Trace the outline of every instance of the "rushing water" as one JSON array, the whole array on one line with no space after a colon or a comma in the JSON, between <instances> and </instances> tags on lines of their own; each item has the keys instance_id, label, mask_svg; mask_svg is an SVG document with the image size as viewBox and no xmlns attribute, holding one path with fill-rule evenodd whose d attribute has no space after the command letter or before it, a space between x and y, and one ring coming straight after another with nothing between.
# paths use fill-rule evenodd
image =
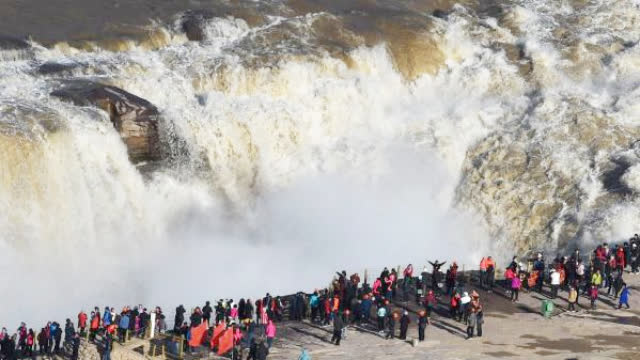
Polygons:
<instances>
[{"instance_id":1,"label":"rushing water","mask_svg":"<svg viewBox=\"0 0 640 360\"><path fill-rule=\"evenodd\" d=\"M412 261L419 266L428 258L454 258L470 267L486 251L505 256L515 251L585 246L597 241L621 239L636 230L640 176L637 116L640 97L639 4L633 1L521 1L503 2L387 1L304 1L280 2L194 2L187 10L183 2L65 2L56 9L2 4L0 31L13 36L33 35L27 48L8 41L0 52L0 269L3 275L0 324L74 314L80 306L135 303L200 305L205 299L293 291L323 285L334 269L358 270ZM71 78L109 83L150 101L159 109L170 159L150 167L131 164L126 148L104 112L63 102L49 94ZM195 9L203 22L202 41L189 41L184 32L183 11ZM43 71L42 64L58 64L57 71Z\"/></svg>"}]
</instances>

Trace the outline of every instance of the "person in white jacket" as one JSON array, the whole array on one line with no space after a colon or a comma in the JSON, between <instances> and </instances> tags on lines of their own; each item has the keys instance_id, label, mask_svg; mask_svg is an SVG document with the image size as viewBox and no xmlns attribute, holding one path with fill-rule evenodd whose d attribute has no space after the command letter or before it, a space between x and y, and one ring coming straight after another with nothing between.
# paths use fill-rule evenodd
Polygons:
<instances>
[{"instance_id":1,"label":"person in white jacket","mask_svg":"<svg viewBox=\"0 0 640 360\"><path fill-rule=\"evenodd\" d=\"M550 276L551 280L551 292L552 292L551 296L554 300L557 297L558 291L560 284L561 276L559 272L552 268Z\"/></svg>"},{"instance_id":2,"label":"person in white jacket","mask_svg":"<svg viewBox=\"0 0 640 360\"><path fill-rule=\"evenodd\" d=\"M460 314L464 317L463 319L463 323L467 323L469 317L469 313L470 309L469 310L469 305L471 301L471 297L469 296L468 292L464 292L463 295L460 300L461 305L461 309Z\"/></svg>"}]
</instances>

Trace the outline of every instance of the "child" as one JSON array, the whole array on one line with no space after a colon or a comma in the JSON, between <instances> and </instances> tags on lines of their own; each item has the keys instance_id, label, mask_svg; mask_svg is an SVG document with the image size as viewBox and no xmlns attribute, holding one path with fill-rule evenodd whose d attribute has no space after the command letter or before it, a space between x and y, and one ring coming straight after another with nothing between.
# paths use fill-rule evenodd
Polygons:
<instances>
[{"instance_id":1,"label":"child","mask_svg":"<svg viewBox=\"0 0 640 360\"><path fill-rule=\"evenodd\" d=\"M568 302L569 306L568 311L575 312L575 304L577 303L578 295L577 289L573 286L571 286L568 297Z\"/></svg>"},{"instance_id":2,"label":"child","mask_svg":"<svg viewBox=\"0 0 640 360\"><path fill-rule=\"evenodd\" d=\"M625 305L628 310L630 307L628 302L630 294L629 288L627 287L626 283L622 283L623 288L622 289L619 300L618 309L622 309L621 308L623 304Z\"/></svg>"},{"instance_id":3,"label":"child","mask_svg":"<svg viewBox=\"0 0 640 360\"><path fill-rule=\"evenodd\" d=\"M517 302L518 300L518 294L522 284L521 276L516 275L512 277L511 282L511 291L512 289L511 296L511 301L513 302Z\"/></svg>"},{"instance_id":4,"label":"child","mask_svg":"<svg viewBox=\"0 0 640 360\"><path fill-rule=\"evenodd\" d=\"M596 308L596 301L598 297L598 289L597 285L593 284L590 289L591 308L593 310L597 309Z\"/></svg>"},{"instance_id":5,"label":"child","mask_svg":"<svg viewBox=\"0 0 640 360\"><path fill-rule=\"evenodd\" d=\"M236 304L234 304L232 309L230 311L231 322L236 323L238 322L238 305Z\"/></svg>"}]
</instances>

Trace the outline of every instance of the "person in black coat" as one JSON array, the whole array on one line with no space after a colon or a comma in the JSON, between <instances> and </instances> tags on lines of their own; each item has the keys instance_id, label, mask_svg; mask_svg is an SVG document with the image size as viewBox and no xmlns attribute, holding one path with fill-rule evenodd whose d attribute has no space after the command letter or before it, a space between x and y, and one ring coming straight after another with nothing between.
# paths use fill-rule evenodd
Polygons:
<instances>
[{"instance_id":1,"label":"person in black coat","mask_svg":"<svg viewBox=\"0 0 640 360\"><path fill-rule=\"evenodd\" d=\"M202 318L202 313L199 307L195 307L197 308L195 309L190 317L190 326L193 327L199 326L202 322L203 316Z\"/></svg>"},{"instance_id":2,"label":"person in black coat","mask_svg":"<svg viewBox=\"0 0 640 360\"><path fill-rule=\"evenodd\" d=\"M341 316L337 316L339 315L337 313L333 321L333 326L334 328L333 335L331 340L332 344L335 340L335 345L339 347L342 336L342 330L344 326L344 323Z\"/></svg>"},{"instance_id":3,"label":"person in black coat","mask_svg":"<svg viewBox=\"0 0 640 360\"><path fill-rule=\"evenodd\" d=\"M54 353L57 354L61 353L60 352L60 344L62 339L62 335L63 331L59 323L55 331L55 334L53 334L55 341Z\"/></svg>"},{"instance_id":4,"label":"person in black coat","mask_svg":"<svg viewBox=\"0 0 640 360\"><path fill-rule=\"evenodd\" d=\"M206 324L211 324L210 320L211 316L211 314L213 311L212 307L210 305L210 301L206 301L206 302L205 306L202 309L202 319L208 323Z\"/></svg>"},{"instance_id":5,"label":"person in black coat","mask_svg":"<svg viewBox=\"0 0 640 360\"><path fill-rule=\"evenodd\" d=\"M178 330L184 321L184 315L186 311L183 305L179 305L176 309L176 312L174 320L174 330Z\"/></svg>"},{"instance_id":6,"label":"person in black coat","mask_svg":"<svg viewBox=\"0 0 640 360\"><path fill-rule=\"evenodd\" d=\"M389 309L387 313L388 319L388 331L386 335L386 339L390 339L388 338L394 339L395 335L395 326L398 315L396 312L391 312Z\"/></svg>"},{"instance_id":7,"label":"person in black coat","mask_svg":"<svg viewBox=\"0 0 640 360\"><path fill-rule=\"evenodd\" d=\"M79 349L80 345L80 337L78 333L75 333L72 340L72 351L71 360L78 360Z\"/></svg>"},{"instance_id":8,"label":"person in black coat","mask_svg":"<svg viewBox=\"0 0 640 360\"><path fill-rule=\"evenodd\" d=\"M16 348L16 335L14 335L10 337L6 336L2 347L2 351L4 354L6 360L15 360L17 359Z\"/></svg>"},{"instance_id":9,"label":"person in black coat","mask_svg":"<svg viewBox=\"0 0 640 360\"><path fill-rule=\"evenodd\" d=\"M428 323L428 318L426 312L422 309L419 313L418 325L419 341L424 341L425 339L425 330Z\"/></svg>"},{"instance_id":10,"label":"person in black coat","mask_svg":"<svg viewBox=\"0 0 640 360\"><path fill-rule=\"evenodd\" d=\"M406 340L406 337L408 328L410 321L407 310L405 310L401 319L400 320L400 337L398 337L402 340Z\"/></svg>"},{"instance_id":11,"label":"person in black coat","mask_svg":"<svg viewBox=\"0 0 640 360\"><path fill-rule=\"evenodd\" d=\"M261 340L257 341L253 340L251 344L249 354L247 358L247 360L266 360L269 352L267 347L265 346L264 341Z\"/></svg>"}]
</instances>

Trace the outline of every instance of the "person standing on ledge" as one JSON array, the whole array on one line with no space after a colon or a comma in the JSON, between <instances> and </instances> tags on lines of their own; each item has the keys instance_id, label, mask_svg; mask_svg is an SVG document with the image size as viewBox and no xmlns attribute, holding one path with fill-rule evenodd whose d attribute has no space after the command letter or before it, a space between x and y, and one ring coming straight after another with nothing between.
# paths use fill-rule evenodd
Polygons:
<instances>
[{"instance_id":1,"label":"person standing on ledge","mask_svg":"<svg viewBox=\"0 0 640 360\"><path fill-rule=\"evenodd\" d=\"M344 323L341 316L340 316L336 313L334 317L333 324L333 335L331 341L333 344L335 340L335 345L339 347L342 336L342 330L344 326Z\"/></svg>"},{"instance_id":2,"label":"person standing on ledge","mask_svg":"<svg viewBox=\"0 0 640 360\"><path fill-rule=\"evenodd\" d=\"M436 259L434 263L429 261L429 263L432 267L432 272L431 276L432 282L432 287L433 291L438 293L439 291L438 285L440 277L440 269L446 262L447 261L440 263Z\"/></svg>"},{"instance_id":3,"label":"person standing on ledge","mask_svg":"<svg viewBox=\"0 0 640 360\"><path fill-rule=\"evenodd\" d=\"M274 339L276 335L276 327L272 320L268 320L268 323L266 327L266 333L268 349L271 349Z\"/></svg>"},{"instance_id":4,"label":"person standing on ledge","mask_svg":"<svg viewBox=\"0 0 640 360\"><path fill-rule=\"evenodd\" d=\"M421 342L425 340L425 333L426 327L429 323L429 319L428 319L426 311L422 310L421 309L418 313L419 316L418 321L418 327L419 341Z\"/></svg>"},{"instance_id":5,"label":"person standing on ledge","mask_svg":"<svg viewBox=\"0 0 640 360\"><path fill-rule=\"evenodd\" d=\"M630 308L629 303L629 299L630 293L629 289L625 283L622 284L622 289L620 293L619 303L617 308L621 310L622 305L625 305L628 310Z\"/></svg>"},{"instance_id":6,"label":"person standing on ledge","mask_svg":"<svg viewBox=\"0 0 640 360\"><path fill-rule=\"evenodd\" d=\"M410 323L409 314L407 310L405 309L403 313L402 317L400 320L400 334L399 339L404 340L406 340L407 333L409 324Z\"/></svg>"}]
</instances>

